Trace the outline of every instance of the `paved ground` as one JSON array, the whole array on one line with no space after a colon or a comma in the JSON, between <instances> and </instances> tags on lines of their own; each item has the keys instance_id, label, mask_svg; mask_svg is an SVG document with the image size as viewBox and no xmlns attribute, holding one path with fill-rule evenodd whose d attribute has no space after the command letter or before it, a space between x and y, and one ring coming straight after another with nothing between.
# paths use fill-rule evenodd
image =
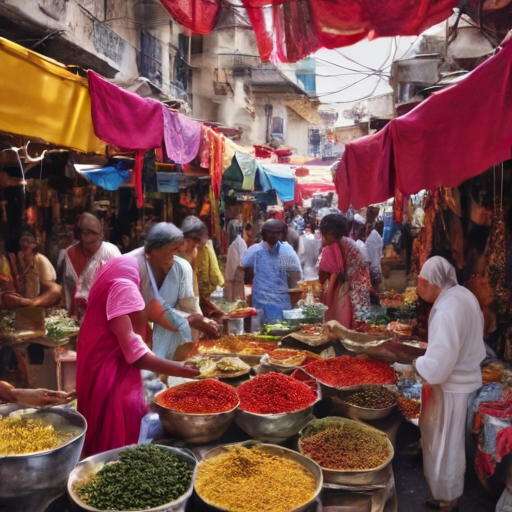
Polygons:
<instances>
[{"instance_id":1,"label":"paved ground","mask_svg":"<svg viewBox=\"0 0 512 512\"><path fill-rule=\"evenodd\" d=\"M413 425L403 422L397 436L397 446L396 455L393 463L398 501L398 512L424 512L430 510L423 505L429 495L428 488L423 475L421 453L414 455L408 454L407 446L419 439L419 430ZM466 477L465 492L460 501L459 512L495 512L495 501L488 493L480 483L472 470L468 469Z\"/></svg>"}]
</instances>

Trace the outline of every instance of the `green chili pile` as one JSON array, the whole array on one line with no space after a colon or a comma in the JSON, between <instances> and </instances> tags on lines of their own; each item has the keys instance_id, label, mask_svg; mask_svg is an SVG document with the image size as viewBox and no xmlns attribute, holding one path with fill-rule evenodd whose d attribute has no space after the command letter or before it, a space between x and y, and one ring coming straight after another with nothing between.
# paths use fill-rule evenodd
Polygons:
<instances>
[{"instance_id":1,"label":"green chili pile","mask_svg":"<svg viewBox=\"0 0 512 512\"><path fill-rule=\"evenodd\" d=\"M174 454L155 445L140 445L133 449L128 449L121 452L118 461L105 465L98 473L75 485L74 491L85 504L103 510L114 511L145 510L163 505L175 500L187 492L191 482L193 472L187 463L179 460Z\"/></svg>"},{"instance_id":2,"label":"green chili pile","mask_svg":"<svg viewBox=\"0 0 512 512\"><path fill-rule=\"evenodd\" d=\"M390 449L385 435L356 422L342 418L326 418L322 420L313 420L305 429L299 442L302 453L303 453L322 467L327 469L344 471L357 470L367 470L377 468L385 462L390 454Z\"/></svg>"}]
</instances>

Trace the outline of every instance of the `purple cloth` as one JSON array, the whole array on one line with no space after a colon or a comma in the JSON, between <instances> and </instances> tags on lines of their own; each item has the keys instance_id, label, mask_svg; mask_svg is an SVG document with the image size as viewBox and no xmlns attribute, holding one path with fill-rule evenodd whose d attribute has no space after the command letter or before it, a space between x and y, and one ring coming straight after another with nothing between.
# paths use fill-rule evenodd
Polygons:
<instances>
[{"instance_id":1,"label":"purple cloth","mask_svg":"<svg viewBox=\"0 0 512 512\"><path fill-rule=\"evenodd\" d=\"M161 147L163 136L163 124L162 105L154 100L142 98L134 93L125 90L109 82L93 71L88 71L88 78L91 101L91 111L95 135L105 142L122 148L138 150L146 150Z\"/></svg>"},{"instance_id":2,"label":"purple cloth","mask_svg":"<svg viewBox=\"0 0 512 512\"><path fill-rule=\"evenodd\" d=\"M201 124L186 117L176 112L165 109L163 111L164 134L167 156L177 164L186 164L192 161L196 157L199 152L202 137Z\"/></svg>"}]
</instances>

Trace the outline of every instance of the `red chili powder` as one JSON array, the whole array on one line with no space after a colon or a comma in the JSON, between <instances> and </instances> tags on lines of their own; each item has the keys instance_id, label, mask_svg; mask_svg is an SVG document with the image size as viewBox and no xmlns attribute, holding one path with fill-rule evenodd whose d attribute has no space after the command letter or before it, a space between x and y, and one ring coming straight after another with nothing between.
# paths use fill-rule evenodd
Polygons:
<instances>
[{"instance_id":1,"label":"red chili powder","mask_svg":"<svg viewBox=\"0 0 512 512\"><path fill-rule=\"evenodd\" d=\"M397 378L395 373L388 364L371 359L363 359L353 358L349 356L339 357L316 361L308 364L303 369L324 384L335 387L343 387L364 384L392 384L396 382Z\"/></svg>"},{"instance_id":2,"label":"red chili powder","mask_svg":"<svg viewBox=\"0 0 512 512\"><path fill-rule=\"evenodd\" d=\"M305 384L293 378L283 374L275 373L269 373L260 375L238 387L237 390L240 401L240 409L249 412L260 414L276 414L299 411L312 405L315 401L317 397L316 393Z\"/></svg>"},{"instance_id":3,"label":"red chili powder","mask_svg":"<svg viewBox=\"0 0 512 512\"><path fill-rule=\"evenodd\" d=\"M205 414L225 412L235 408L239 402L236 391L230 386L213 379L206 379L201 381L185 383L169 389L157 396L155 400L158 404L164 407L178 412L198 414Z\"/></svg>"}]
</instances>

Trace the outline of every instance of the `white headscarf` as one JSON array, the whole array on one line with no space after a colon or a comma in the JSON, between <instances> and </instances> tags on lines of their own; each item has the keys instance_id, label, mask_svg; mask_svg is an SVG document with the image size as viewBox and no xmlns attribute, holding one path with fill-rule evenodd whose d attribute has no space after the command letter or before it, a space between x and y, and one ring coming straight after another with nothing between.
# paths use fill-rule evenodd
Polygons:
<instances>
[{"instance_id":1,"label":"white headscarf","mask_svg":"<svg viewBox=\"0 0 512 512\"><path fill-rule=\"evenodd\" d=\"M420 273L420 277L424 279L433 285L436 285L444 291L457 285L457 279L455 269L445 258L438 256L434 256L426 261Z\"/></svg>"}]
</instances>

